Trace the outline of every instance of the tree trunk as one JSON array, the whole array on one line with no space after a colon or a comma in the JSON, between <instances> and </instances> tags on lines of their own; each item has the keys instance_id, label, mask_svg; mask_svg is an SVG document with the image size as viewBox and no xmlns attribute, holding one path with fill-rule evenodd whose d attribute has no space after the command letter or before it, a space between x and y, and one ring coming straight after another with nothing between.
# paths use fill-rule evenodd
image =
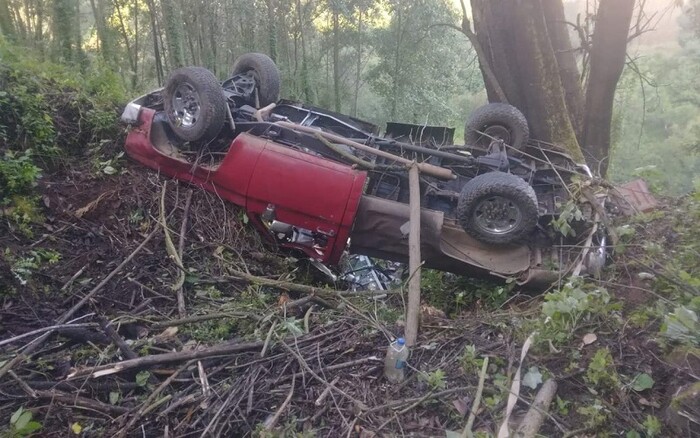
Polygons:
<instances>
[{"instance_id":1,"label":"tree trunk","mask_svg":"<svg viewBox=\"0 0 700 438\"><path fill-rule=\"evenodd\" d=\"M90 0L90 5L94 16L96 33L100 43L101 55L106 64L113 67L117 62L114 47L113 40L107 25L106 18L111 16L111 11L108 11L105 4L105 0Z\"/></svg>"},{"instance_id":2,"label":"tree trunk","mask_svg":"<svg viewBox=\"0 0 700 438\"><path fill-rule=\"evenodd\" d=\"M585 108L584 124L583 145L589 164L593 171L604 177L607 172L609 161L612 115L616 87L625 64L627 39L635 2L634 0L601 0L599 6L592 42Z\"/></svg>"},{"instance_id":3,"label":"tree trunk","mask_svg":"<svg viewBox=\"0 0 700 438\"><path fill-rule=\"evenodd\" d=\"M0 0L0 32L4 35L10 40L14 39L15 35L15 27L12 18L9 4L9 0Z\"/></svg>"},{"instance_id":4,"label":"tree trunk","mask_svg":"<svg viewBox=\"0 0 700 438\"><path fill-rule=\"evenodd\" d=\"M340 73L340 42L339 15L337 10L334 10L332 14L333 30L333 72L334 94L334 110L337 112L341 112L340 80L341 82Z\"/></svg>"},{"instance_id":5,"label":"tree trunk","mask_svg":"<svg viewBox=\"0 0 700 438\"><path fill-rule=\"evenodd\" d=\"M582 143L584 100L579 71L566 22L562 0L542 0L542 4L548 33L556 59L560 78L564 89L566 106L577 138L580 144Z\"/></svg>"},{"instance_id":6,"label":"tree trunk","mask_svg":"<svg viewBox=\"0 0 700 438\"><path fill-rule=\"evenodd\" d=\"M154 5L154 0L147 0L147 4L149 11L149 15L151 28L151 32L153 40L153 46L155 62L156 77L159 86L163 84L163 68L158 40L159 31L157 26L155 6Z\"/></svg>"},{"instance_id":7,"label":"tree trunk","mask_svg":"<svg viewBox=\"0 0 700 438\"><path fill-rule=\"evenodd\" d=\"M539 0L472 0L478 39L487 52L491 67L509 103L521 110L527 118L532 136L537 139L562 145L576 160L583 161L583 157L567 108L564 89L557 61L547 28L543 7ZM490 100L497 97L492 89L488 90Z\"/></svg>"},{"instance_id":8,"label":"tree trunk","mask_svg":"<svg viewBox=\"0 0 700 438\"><path fill-rule=\"evenodd\" d=\"M277 61L277 37L276 24L275 7L274 0L266 0L267 14L268 36L268 49L270 58L274 61Z\"/></svg>"},{"instance_id":9,"label":"tree trunk","mask_svg":"<svg viewBox=\"0 0 700 438\"><path fill-rule=\"evenodd\" d=\"M183 27L179 11L174 3L174 0L161 0L161 5L163 16L168 53L170 68L177 68L181 67L185 64L184 60L183 39Z\"/></svg>"},{"instance_id":10,"label":"tree trunk","mask_svg":"<svg viewBox=\"0 0 700 438\"><path fill-rule=\"evenodd\" d=\"M357 117L358 103L361 81L362 65L362 36L363 14L362 6L358 9L357 32L356 63L354 87L354 96L351 114L353 117Z\"/></svg>"}]
</instances>

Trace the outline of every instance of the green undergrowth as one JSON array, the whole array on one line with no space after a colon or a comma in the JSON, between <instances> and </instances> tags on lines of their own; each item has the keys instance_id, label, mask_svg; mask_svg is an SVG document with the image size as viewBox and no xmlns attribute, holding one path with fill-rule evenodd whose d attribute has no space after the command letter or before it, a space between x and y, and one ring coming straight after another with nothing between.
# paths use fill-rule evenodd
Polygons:
<instances>
[{"instance_id":1,"label":"green undergrowth","mask_svg":"<svg viewBox=\"0 0 700 438\"><path fill-rule=\"evenodd\" d=\"M5 218L10 226L23 234L31 236L31 224L42 220L37 201L36 186L43 173L56 171L70 164L81 164L72 157L102 162L109 153L104 143L113 141L120 136L121 129L118 122L119 110L126 98L121 80L115 72L99 67L84 71L48 62L40 62L35 55L0 42L0 217Z\"/></svg>"}]
</instances>

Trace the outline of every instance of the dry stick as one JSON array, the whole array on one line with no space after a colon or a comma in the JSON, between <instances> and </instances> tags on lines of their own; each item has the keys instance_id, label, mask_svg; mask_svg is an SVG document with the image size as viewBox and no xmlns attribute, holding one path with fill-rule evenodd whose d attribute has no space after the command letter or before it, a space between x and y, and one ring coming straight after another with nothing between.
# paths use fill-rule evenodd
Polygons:
<instances>
[{"instance_id":1,"label":"dry stick","mask_svg":"<svg viewBox=\"0 0 700 438\"><path fill-rule=\"evenodd\" d=\"M409 240L409 272L411 272L411 277L408 284L408 300L406 316L406 345L411 346L416 344L418 333L420 302L421 262L420 239L420 194L419 179L420 175L418 166L414 163L409 169L410 213L409 219L410 223Z\"/></svg>"},{"instance_id":2,"label":"dry stick","mask_svg":"<svg viewBox=\"0 0 700 438\"><path fill-rule=\"evenodd\" d=\"M118 273L140 252L157 232L159 228L155 228L133 252L119 265L111 272L96 286L77 303L70 309L63 314L57 321L58 324L63 324L67 321L92 298ZM27 357L39 348L53 332L53 330L46 333L29 344L24 350L0 369L0 378L4 376L10 369L19 364Z\"/></svg>"},{"instance_id":3,"label":"dry stick","mask_svg":"<svg viewBox=\"0 0 700 438\"><path fill-rule=\"evenodd\" d=\"M67 380L85 377L91 377L95 378L108 375L162 365L194 360L198 360L229 355L242 352L258 350L263 346L263 342L253 342L236 344L226 343L222 345L217 345L199 350L193 350L144 356L138 358L74 371L67 376ZM311 342L326 336L328 332L302 338L300 342Z\"/></svg>"},{"instance_id":4,"label":"dry stick","mask_svg":"<svg viewBox=\"0 0 700 438\"><path fill-rule=\"evenodd\" d=\"M49 331L58 330L67 328L90 327L94 327L97 325L93 323L80 323L78 324L69 324L55 325L38 329L28 332L22 334L11 338L0 341L0 346L6 345L34 335L43 333Z\"/></svg>"},{"instance_id":5,"label":"dry stick","mask_svg":"<svg viewBox=\"0 0 700 438\"><path fill-rule=\"evenodd\" d=\"M483 390L489 362L488 356L484 357L477 390L468 420L462 433L462 438L472 438L473 436L472 429L474 421L475 421L476 413L480 405Z\"/></svg>"},{"instance_id":6,"label":"dry stick","mask_svg":"<svg viewBox=\"0 0 700 438\"><path fill-rule=\"evenodd\" d=\"M340 389L335 385L330 383L326 380L313 371L303 358L282 340L280 340L280 344L295 357L301 366L308 372L317 380L322 383L326 386L334 390L354 403L358 407L362 410L367 410L368 408L366 404Z\"/></svg>"},{"instance_id":7,"label":"dry stick","mask_svg":"<svg viewBox=\"0 0 700 438\"><path fill-rule=\"evenodd\" d=\"M36 394L39 399L46 399L63 403L71 407L77 407L84 408L99 412L109 416L110 415L122 415L130 411L126 408L107 404L91 399L61 392L54 390L40 391L36 391Z\"/></svg>"},{"instance_id":8,"label":"dry stick","mask_svg":"<svg viewBox=\"0 0 700 438\"><path fill-rule=\"evenodd\" d=\"M279 420L282 414L289 404L293 395L295 384L296 379L293 377L291 385L290 390L284 402L275 413L273 417L268 421L265 422L264 429L267 430L272 430L275 426Z\"/></svg>"},{"instance_id":9,"label":"dry stick","mask_svg":"<svg viewBox=\"0 0 700 438\"><path fill-rule=\"evenodd\" d=\"M177 376L191 365L193 361L189 361L173 373L155 389L141 405L137 412L133 415L125 427L120 431L119 436L124 436L134 425L149 409L151 403Z\"/></svg>"},{"instance_id":10,"label":"dry stick","mask_svg":"<svg viewBox=\"0 0 700 438\"><path fill-rule=\"evenodd\" d=\"M288 122L276 122L277 125L294 130L307 133L314 135L320 135L330 140L340 144L344 144L371 154L389 159L407 166L416 165L423 173L446 180L456 179L454 173L449 169L425 163L416 163L410 160L370 146L350 140L344 137L334 134L316 129L311 127L303 126Z\"/></svg>"},{"instance_id":11,"label":"dry stick","mask_svg":"<svg viewBox=\"0 0 700 438\"><path fill-rule=\"evenodd\" d=\"M319 396L314 403L315 406L320 407L324 404L323 403L327 397L331 390L331 386L325 388ZM332 385L336 385L339 380L340 380L340 376L336 376L330 383Z\"/></svg>"},{"instance_id":12,"label":"dry stick","mask_svg":"<svg viewBox=\"0 0 700 438\"><path fill-rule=\"evenodd\" d=\"M251 283L266 286L271 286L286 290L305 294L326 296L330 297L339 296L344 296L365 295L359 294L353 291L341 291L324 288L315 287L262 277L256 276L240 271L231 271L230 275L221 278L215 282L228 282L234 279L241 279ZM381 294L402 293L398 290L380 291ZM375 290L372 294L378 294Z\"/></svg>"},{"instance_id":13,"label":"dry stick","mask_svg":"<svg viewBox=\"0 0 700 438\"><path fill-rule=\"evenodd\" d=\"M538 392L533 402L531 407L528 411L517 429L516 436L520 438L534 438L539 430L545 418L547 412L557 390L557 382L553 379L547 379Z\"/></svg>"},{"instance_id":14,"label":"dry stick","mask_svg":"<svg viewBox=\"0 0 700 438\"><path fill-rule=\"evenodd\" d=\"M193 191L190 189L187 194L181 226L178 247L178 253L181 264L182 264L185 242L188 218L189 211L193 194ZM186 317L186 312L184 296L184 281L177 290L178 315L182 318ZM184 272L180 275L184 276Z\"/></svg>"},{"instance_id":15,"label":"dry stick","mask_svg":"<svg viewBox=\"0 0 700 438\"><path fill-rule=\"evenodd\" d=\"M98 319L99 324L105 333L113 342L127 359L134 359L138 357L138 354L133 351L124 340L114 329L110 322L105 319L102 315Z\"/></svg>"},{"instance_id":16,"label":"dry stick","mask_svg":"<svg viewBox=\"0 0 700 438\"><path fill-rule=\"evenodd\" d=\"M398 400L393 401L386 404L381 405L372 407L362 414L368 414L381 411L387 409L399 407L406 404L414 403L420 400L423 402L427 400L432 399L438 398L461 391L465 391L472 388L466 387L457 387L459 388L454 388L432 393L429 397L417 397Z\"/></svg>"},{"instance_id":17,"label":"dry stick","mask_svg":"<svg viewBox=\"0 0 700 438\"><path fill-rule=\"evenodd\" d=\"M324 368L324 372L334 371L340 369L346 368L371 362L379 364L383 361L375 356L371 356L329 366ZM288 380L293 376L297 377L301 377L304 373L296 373L291 376L285 376L280 378L277 382L278 384L284 382ZM336 383L331 382L332 386Z\"/></svg>"},{"instance_id":18,"label":"dry stick","mask_svg":"<svg viewBox=\"0 0 700 438\"><path fill-rule=\"evenodd\" d=\"M149 323L151 328L165 328L189 324L216 319L232 317L239 318L250 318L257 321L260 321L260 317L251 313L234 311L226 311L228 312L211 313L200 315L196 315L184 318L172 320L155 322L147 321L144 321ZM124 322L129 322L128 320Z\"/></svg>"},{"instance_id":19,"label":"dry stick","mask_svg":"<svg viewBox=\"0 0 700 438\"><path fill-rule=\"evenodd\" d=\"M184 267L172 240L165 216L165 196L167 188L167 181L164 181L163 187L161 192L160 207L160 221L163 228L165 241L166 250L169 257L173 259L178 268L178 278L171 288L175 291L180 290L184 284L185 278L185 272ZM180 302L178 296L178 309L180 312ZM184 297L183 299L183 309L184 307Z\"/></svg>"}]
</instances>

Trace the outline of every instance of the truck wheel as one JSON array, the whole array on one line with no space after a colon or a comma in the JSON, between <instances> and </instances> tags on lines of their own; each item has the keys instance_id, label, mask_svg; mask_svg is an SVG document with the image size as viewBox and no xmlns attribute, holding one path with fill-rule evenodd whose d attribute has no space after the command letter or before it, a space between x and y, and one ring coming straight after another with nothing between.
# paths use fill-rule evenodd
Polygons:
<instances>
[{"instance_id":1,"label":"truck wheel","mask_svg":"<svg viewBox=\"0 0 700 438\"><path fill-rule=\"evenodd\" d=\"M259 106L263 107L275 102L279 99L280 87L280 73L276 65L272 59L266 55L261 53L247 53L237 58L234 63L232 70L232 76L240 74L248 74L252 75L256 82L256 89L258 94Z\"/></svg>"},{"instance_id":2,"label":"truck wheel","mask_svg":"<svg viewBox=\"0 0 700 438\"><path fill-rule=\"evenodd\" d=\"M218 135L224 123L227 114L226 101L219 82L210 70L200 67L184 67L173 71L167 81L163 93L165 110L169 124L178 137L186 141L209 141Z\"/></svg>"},{"instance_id":3,"label":"truck wheel","mask_svg":"<svg viewBox=\"0 0 700 438\"><path fill-rule=\"evenodd\" d=\"M470 116L465 126L465 145L470 146L475 146L488 147L494 138L502 140L507 144L516 149L521 149L526 145L529 138L529 130L527 121L525 117L518 109L511 105L502 103L490 103L476 109Z\"/></svg>"},{"instance_id":4,"label":"truck wheel","mask_svg":"<svg viewBox=\"0 0 700 438\"><path fill-rule=\"evenodd\" d=\"M530 234L537 225L538 215L537 198L533 188L522 179L514 175L501 172L490 172L474 177L463 186L457 206L457 217L464 230L478 240L486 243L499 245L514 243L522 240Z\"/></svg>"}]
</instances>

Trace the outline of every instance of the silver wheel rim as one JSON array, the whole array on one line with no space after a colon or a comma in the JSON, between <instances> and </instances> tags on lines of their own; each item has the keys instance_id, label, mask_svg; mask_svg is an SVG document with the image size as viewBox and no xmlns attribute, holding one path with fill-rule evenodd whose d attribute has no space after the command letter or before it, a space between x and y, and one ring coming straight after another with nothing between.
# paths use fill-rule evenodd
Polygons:
<instances>
[{"instance_id":1,"label":"silver wheel rim","mask_svg":"<svg viewBox=\"0 0 700 438\"><path fill-rule=\"evenodd\" d=\"M510 199L500 196L490 196L482 200L477 204L473 214L474 224L480 229L490 234L502 235L510 232L518 227L522 221L522 214L519 208Z\"/></svg>"},{"instance_id":2,"label":"silver wheel rim","mask_svg":"<svg viewBox=\"0 0 700 438\"><path fill-rule=\"evenodd\" d=\"M505 127L501 125L491 125L482 131L483 135L481 136L480 141L486 144L490 144L494 139L499 140L503 140L507 144L511 144L511 135L509 130Z\"/></svg>"},{"instance_id":3,"label":"silver wheel rim","mask_svg":"<svg viewBox=\"0 0 700 438\"><path fill-rule=\"evenodd\" d=\"M194 126L197 122L199 118L201 107L199 94L191 84L187 83L182 83L176 88L172 98L173 113L180 126L187 128Z\"/></svg>"}]
</instances>

